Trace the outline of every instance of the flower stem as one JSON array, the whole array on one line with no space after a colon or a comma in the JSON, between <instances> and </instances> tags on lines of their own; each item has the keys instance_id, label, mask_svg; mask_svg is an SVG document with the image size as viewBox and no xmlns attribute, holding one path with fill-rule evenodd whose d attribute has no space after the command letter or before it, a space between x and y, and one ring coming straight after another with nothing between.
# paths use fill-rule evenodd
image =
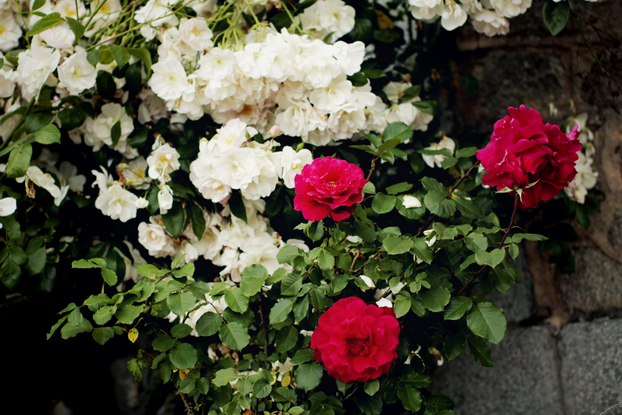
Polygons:
<instances>
[{"instance_id":1,"label":"flower stem","mask_svg":"<svg viewBox=\"0 0 622 415\"><path fill-rule=\"evenodd\" d=\"M501 249L506 239L509 234L514 222L516 215L519 202L519 196L520 195L516 194L514 208L510 223L497 249ZM463 286L456 296L460 296L466 289L477 277L479 275L489 266L484 264L478 271L474 273L472 278Z\"/></svg>"}]
</instances>

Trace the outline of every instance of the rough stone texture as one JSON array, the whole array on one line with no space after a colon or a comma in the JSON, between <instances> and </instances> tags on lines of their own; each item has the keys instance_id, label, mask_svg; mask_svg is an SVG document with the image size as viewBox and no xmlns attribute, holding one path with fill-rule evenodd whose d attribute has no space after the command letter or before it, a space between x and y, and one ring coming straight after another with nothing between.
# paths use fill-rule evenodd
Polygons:
<instances>
[{"instance_id":1,"label":"rough stone texture","mask_svg":"<svg viewBox=\"0 0 622 415\"><path fill-rule=\"evenodd\" d=\"M581 248L574 250L576 265L576 270L574 274L560 276L558 283L562 297L569 309L586 311L590 312L622 307L622 265L606 256L599 250L592 248Z\"/></svg>"},{"instance_id":2,"label":"rough stone texture","mask_svg":"<svg viewBox=\"0 0 622 415\"><path fill-rule=\"evenodd\" d=\"M493 346L492 355L495 362L494 368L486 368L479 365L466 349L459 358L442 367L435 373L432 384L433 392L448 395L456 404L455 411L462 415L532 415L536 414L559 415L564 414L561 402L555 346L555 340L551 335L552 328L541 326L510 329L500 345Z\"/></svg>"},{"instance_id":3,"label":"rough stone texture","mask_svg":"<svg viewBox=\"0 0 622 415\"><path fill-rule=\"evenodd\" d=\"M580 323L572 323L565 326L561 332L558 346L561 359L561 380L563 388L563 397L567 415L598 415L622 400L622 320L609 320ZM607 412L607 415L622 415L622 406Z\"/></svg>"}]
</instances>

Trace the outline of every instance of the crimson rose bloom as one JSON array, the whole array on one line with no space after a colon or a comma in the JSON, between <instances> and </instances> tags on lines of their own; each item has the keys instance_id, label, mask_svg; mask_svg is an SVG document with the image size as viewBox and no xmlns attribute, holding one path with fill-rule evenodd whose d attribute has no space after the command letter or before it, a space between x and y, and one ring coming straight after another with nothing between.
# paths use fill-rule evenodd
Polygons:
<instances>
[{"instance_id":1,"label":"crimson rose bloom","mask_svg":"<svg viewBox=\"0 0 622 415\"><path fill-rule=\"evenodd\" d=\"M511 107L507 110L511 114L496 122L490 143L483 149L477 152L477 157L481 162L487 173L483 176L483 185L494 186L499 190L511 189L511 195L515 195L517 188L520 197L519 204L520 208L534 208L542 201L549 201L571 182L576 175L575 162L578 158L577 152L581 150L581 143L577 138L579 134L576 126L570 134L563 133L557 125L543 124L541 115L533 109L528 110L522 104L519 109Z\"/></svg>"},{"instance_id":2,"label":"crimson rose bloom","mask_svg":"<svg viewBox=\"0 0 622 415\"><path fill-rule=\"evenodd\" d=\"M368 305L362 300L356 297L349 297L338 301L320 317L318 326L311 338L311 348L315 350L314 358L326 366L328 374L346 383L353 381L363 382L368 380L377 378L384 373L388 373L392 363L397 357L398 336L401 331L393 309L389 307L378 307L374 305Z\"/></svg>"},{"instance_id":3,"label":"crimson rose bloom","mask_svg":"<svg viewBox=\"0 0 622 415\"><path fill-rule=\"evenodd\" d=\"M355 209L354 205L362 200L362 189L367 182L362 171L359 167L344 160L327 157L313 160L311 164L305 165L300 173L295 178L295 190L294 207L296 211L301 211L305 219L311 221L319 221L330 215L336 221L341 221L349 217Z\"/></svg>"}]
</instances>

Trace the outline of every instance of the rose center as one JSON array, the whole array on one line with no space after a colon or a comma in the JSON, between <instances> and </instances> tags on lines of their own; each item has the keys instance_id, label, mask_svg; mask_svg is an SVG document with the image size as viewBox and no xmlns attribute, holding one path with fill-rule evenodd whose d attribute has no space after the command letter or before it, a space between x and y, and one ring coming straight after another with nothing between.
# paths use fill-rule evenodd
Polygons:
<instances>
[{"instance_id":1,"label":"rose center","mask_svg":"<svg viewBox=\"0 0 622 415\"><path fill-rule=\"evenodd\" d=\"M347 339L350 353L356 354L360 356L366 356L369 352L370 340L369 336L365 338L351 338Z\"/></svg>"}]
</instances>

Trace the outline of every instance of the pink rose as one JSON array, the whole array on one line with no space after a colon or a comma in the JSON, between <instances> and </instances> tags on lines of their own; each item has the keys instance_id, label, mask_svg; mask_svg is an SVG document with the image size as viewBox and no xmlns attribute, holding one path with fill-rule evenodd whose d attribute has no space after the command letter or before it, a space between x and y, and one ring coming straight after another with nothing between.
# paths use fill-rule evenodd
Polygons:
<instances>
[{"instance_id":1,"label":"pink rose","mask_svg":"<svg viewBox=\"0 0 622 415\"><path fill-rule=\"evenodd\" d=\"M579 134L576 126L570 134L563 133L557 125L543 124L541 115L533 109L528 110L522 104L519 109L511 107L507 110L511 114L496 122L490 143L476 154L487 172L483 177L483 185L496 187L498 191L511 188L510 194L514 196L518 192L520 197L519 206L523 208L534 208L542 201L549 201L571 182L576 175L575 162L578 158L577 152L581 150L581 143L577 138Z\"/></svg>"},{"instance_id":2,"label":"pink rose","mask_svg":"<svg viewBox=\"0 0 622 415\"><path fill-rule=\"evenodd\" d=\"M363 171L357 166L346 161L329 157L314 159L311 164L305 165L300 173L295 178L295 190L294 207L296 211L301 211L305 219L312 221L320 221L329 215L336 221L341 221L349 217L355 209L354 205L362 200L362 189L368 181L364 177Z\"/></svg>"},{"instance_id":3,"label":"pink rose","mask_svg":"<svg viewBox=\"0 0 622 415\"><path fill-rule=\"evenodd\" d=\"M320 317L318 325L311 338L311 348L315 350L314 358L325 365L329 375L346 383L353 381L363 382L375 379L384 374L389 372L392 362L397 358L397 348L399 340L400 327L392 308L368 305L362 300L356 297L349 297L338 301Z\"/></svg>"}]
</instances>

